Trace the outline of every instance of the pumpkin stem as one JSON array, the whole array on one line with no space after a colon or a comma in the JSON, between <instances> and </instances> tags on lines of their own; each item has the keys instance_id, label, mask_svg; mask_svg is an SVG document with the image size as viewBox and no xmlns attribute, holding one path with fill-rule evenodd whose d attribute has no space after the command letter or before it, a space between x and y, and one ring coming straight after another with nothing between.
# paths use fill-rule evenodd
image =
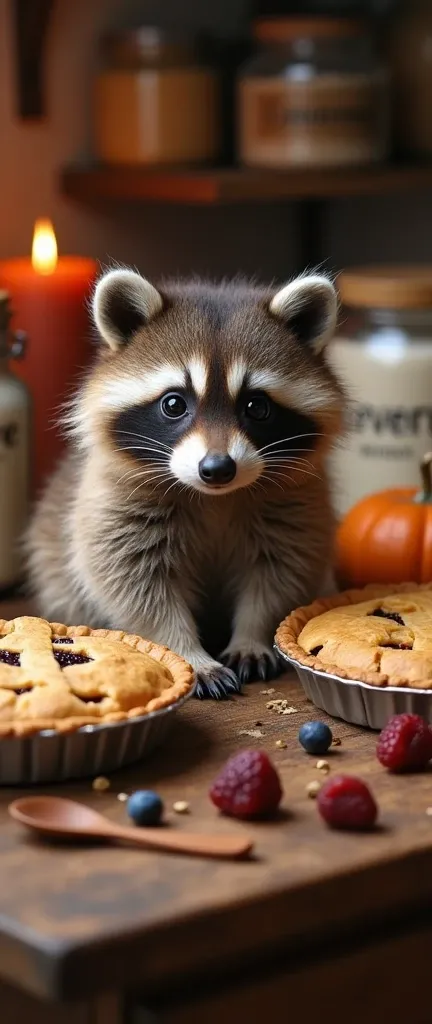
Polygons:
<instances>
[{"instance_id":1,"label":"pumpkin stem","mask_svg":"<svg viewBox=\"0 0 432 1024\"><path fill-rule=\"evenodd\" d=\"M432 452L428 452L423 457L420 464L420 468L422 480L422 491L418 492L414 500L419 503L432 503Z\"/></svg>"}]
</instances>

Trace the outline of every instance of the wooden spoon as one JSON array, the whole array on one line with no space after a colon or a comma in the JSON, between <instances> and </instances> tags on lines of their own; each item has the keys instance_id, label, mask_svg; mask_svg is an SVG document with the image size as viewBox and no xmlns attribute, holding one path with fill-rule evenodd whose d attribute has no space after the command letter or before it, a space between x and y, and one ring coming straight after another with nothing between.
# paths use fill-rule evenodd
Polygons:
<instances>
[{"instance_id":1,"label":"wooden spoon","mask_svg":"<svg viewBox=\"0 0 432 1024\"><path fill-rule=\"evenodd\" d=\"M217 858L234 858L245 857L252 849L253 844L248 837L221 835L182 833L159 827L148 828L124 827L113 822L88 806L62 797L36 796L21 798L11 803L8 809L12 818L43 835L54 835L66 837L85 836L112 841L124 841L149 848L170 852Z\"/></svg>"}]
</instances>

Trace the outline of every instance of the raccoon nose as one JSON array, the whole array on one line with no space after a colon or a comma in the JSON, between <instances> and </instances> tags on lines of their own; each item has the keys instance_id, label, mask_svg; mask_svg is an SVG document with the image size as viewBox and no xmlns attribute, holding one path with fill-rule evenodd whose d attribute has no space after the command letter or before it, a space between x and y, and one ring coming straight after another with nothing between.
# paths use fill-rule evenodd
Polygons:
<instances>
[{"instance_id":1,"label":"raccoon nose","mask_svg":"<svg viewBox=\"0 0 432 1024\"><path fill-rule=\"evenodd\" d=\"M236 462L227 454L207 454L200 462L198 467L201 480L209 485L226 484L232 481L236 474Z\"/></svg>"}]
</instances>

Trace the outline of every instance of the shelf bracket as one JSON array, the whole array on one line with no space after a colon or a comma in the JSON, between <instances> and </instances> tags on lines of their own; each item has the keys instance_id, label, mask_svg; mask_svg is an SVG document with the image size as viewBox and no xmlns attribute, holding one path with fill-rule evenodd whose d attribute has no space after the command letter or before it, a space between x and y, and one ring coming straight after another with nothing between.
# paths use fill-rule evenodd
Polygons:
<instances>
[{"instance_id":1,"label":"shelf bracket","mask_svg":"<svg viewBox=\"0 0 432 1024\"><path fill-rule=\"evenodd\" d=\"M46 112L44 89L44 61L49 22L55 0L11 0L12 4L16 67L17 112L19 117L23 119L41 118Z\"/></svg>"}]
</instances>

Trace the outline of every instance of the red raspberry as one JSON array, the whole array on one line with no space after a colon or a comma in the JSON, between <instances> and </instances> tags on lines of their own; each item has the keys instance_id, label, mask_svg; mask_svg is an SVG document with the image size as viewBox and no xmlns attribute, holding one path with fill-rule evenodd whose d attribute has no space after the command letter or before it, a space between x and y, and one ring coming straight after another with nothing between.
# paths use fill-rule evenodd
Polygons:
<instances>
[{"instance_id":1,"label":"red raspberry","mask_svg":"<svg viewBox=\"0 0 432 1024\"><path fill-rule=\"evenodd\" d=\"M432 758L432 731L428 724L422 717L412 714L401 714L391 717L380 735L377 747L377 758L383 766L394 772L411 771L425 769Z\"/></svg>"},{"instance_id":2,"label":"red raspberry","mask_svg":"<svg viewBox=\"0 0 432 1024\"><path fill-rule=\"evenodd\" d=\"M209 794L212 801L224 814L240 818L249 818L269 816L276 811L282 796L282 789L280 779L266 752L261 750L246 749L228 760L213 783Z\"/></svg>"},{"instance_id":3,"label":"red raspberry","mask_svg":"<svg viewBox=\"0 0 432 1024\"><path fill-rule=\"evenodd\" d=\"M351 830L364 830L369 829L374 825L378 811L375 801L367 785L358 777L340 775L330 779L323 785L318 794L317 801L319 813L332 828Z\"/></svg>"}]
</instances>

